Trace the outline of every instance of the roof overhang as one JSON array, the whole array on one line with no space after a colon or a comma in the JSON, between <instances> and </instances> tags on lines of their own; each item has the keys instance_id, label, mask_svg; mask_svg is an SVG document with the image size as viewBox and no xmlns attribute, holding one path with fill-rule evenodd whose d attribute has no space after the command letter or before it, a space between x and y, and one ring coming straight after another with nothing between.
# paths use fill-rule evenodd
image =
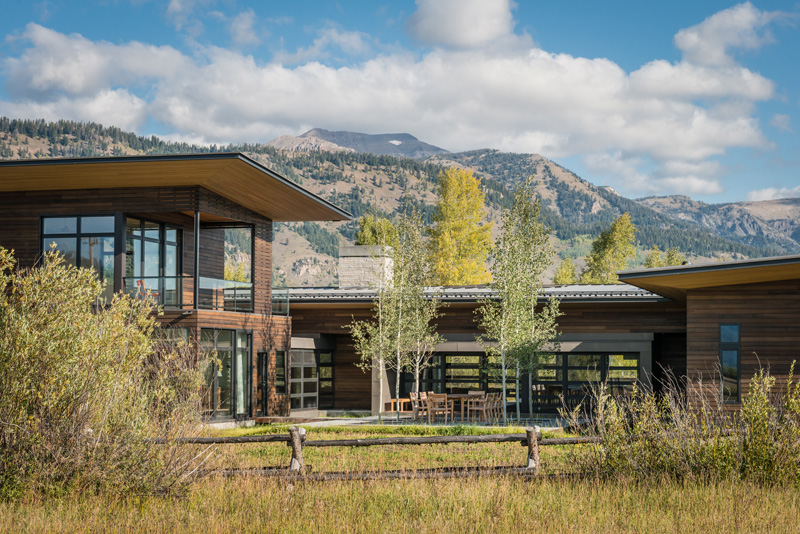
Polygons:
<instances>
[{"instance_id":1,"label":"roof overhang","mask_svg":"<svg viewBox=\"0 0 800 534\"><path fill-rule=\"evenodd\" d=\"M127 188L176 187L201 186L276 222L291 221L344 221L353 218L350 214L240 153L213 153L209 154L164 155L38 160L0 161L0 192Z\"/></svg>"},{"instance_id":2,"label":"roof overhang","mask_svg":"<svg viewBox=\"0 0 800 534\"><path fill-rule=\"evenodd\" d=\"M625 271L617 273L621 281L673 299L685 300L687 291L696 289L800 279L800 255L794 255L741 261L725 262Z\"/></svg>"}]
</instances>

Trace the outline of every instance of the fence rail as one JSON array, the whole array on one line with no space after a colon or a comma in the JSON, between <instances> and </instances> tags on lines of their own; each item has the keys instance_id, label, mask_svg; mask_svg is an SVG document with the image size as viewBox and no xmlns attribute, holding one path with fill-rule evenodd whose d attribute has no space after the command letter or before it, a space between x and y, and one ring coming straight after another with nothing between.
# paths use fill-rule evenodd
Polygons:
<instances>
[{"instance_id":1,"label":"fence rail","mask_svg":"<svg viewBox=\"0 0 800 534\"><path fill-rule=\"evenodd\" d=\"M539 446L545 446L602 443L602 437L543 438L539 427L528 427L525 433L447 436L426 436L328 440L306 440L306 429L292 426L288 435L267 435L232 437L186 437L150 440L154 444L176 443L209 445L219 444L286 443L292 449L289 469L276 467L262 468L230 469L216 472L224 476L236 476L241 475L301 478L305 480L355 480L433 478L451 478L471 476L496 475L537 476L540 467ZM462 468L450 467L400 471L329 473L309 474L303 459L303 447L361 447L395 445L414 445L464 443L497 443L516 442L527 448L526 466L522 467L493 467Z\"/></svg>"}]
</instances>

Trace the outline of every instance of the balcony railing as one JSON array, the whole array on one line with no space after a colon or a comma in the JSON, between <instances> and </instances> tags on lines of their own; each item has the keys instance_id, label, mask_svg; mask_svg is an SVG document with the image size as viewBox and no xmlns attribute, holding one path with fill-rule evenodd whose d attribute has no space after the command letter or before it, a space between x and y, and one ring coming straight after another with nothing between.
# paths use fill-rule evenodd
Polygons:
<instances>
[{"instance_id":1,"label":"balcony railing","mask_svg":"<svg viewBox=\"0 0 800 534\"><path fill-rule=\"evenodd\" d=\"M170 307L181 307L183 303L183 276L150 276L148 277L125 277L123 280L125 292L136 298L150 298L157 304Z\"/></svg>"},{"instance_id":2,"label":"balcony railing","mask_svg":"<svg viewBox=\"0 0 800 534\"><path fill-rule=\"evenodd\" d=\"M289 316L289 288L272 288L272 311L273 315Z\"/></svg>"},{"instance_id":3,"label":"balcony railing","mask_svg":"<svg viewBox=\"0 0 800 534\"><path fill-rule=\"evenodd\" d=\"M194 277L186 276L151 276L147 277L127 277L123 279L125 292L137 298L147 298L162 306L170 307L193 308L230 311L253 312L253 284L248 282L241 282L205 277L199 277L199 299L197 306L193 306L191 292L184 294L184 280L188 278L190 285Z\"/></svg>"},{"instance_id":4,"label":"balcony railing","mask_svg":"<svg viewBox=\"0 0 800 534\"><path fill-rule=\"evenodd\" d=\"M208 309L232 311L253 311L253 284L249 282L242 282L203 277L199 277L199 302L197 307L203 309Z\"/></svg>"}]
</instances>

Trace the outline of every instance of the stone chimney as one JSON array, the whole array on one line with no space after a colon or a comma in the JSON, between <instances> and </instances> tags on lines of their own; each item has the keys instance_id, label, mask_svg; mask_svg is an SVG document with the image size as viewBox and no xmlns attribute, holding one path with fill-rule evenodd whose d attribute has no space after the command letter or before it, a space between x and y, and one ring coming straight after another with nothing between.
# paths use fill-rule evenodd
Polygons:
<instances>
[{"instance_id":1,"label":"stone chimney","mask_svg":"<svg viewBox=\"0 0 800 534\"><path fill-rule=\"evenodd\" d=\"M339 288L358 287L378 287L382 284L391 280L393 265L393 260L387 253L389 247L356 245L358 246L339 246Z\"/></svg>"}]
</instances>

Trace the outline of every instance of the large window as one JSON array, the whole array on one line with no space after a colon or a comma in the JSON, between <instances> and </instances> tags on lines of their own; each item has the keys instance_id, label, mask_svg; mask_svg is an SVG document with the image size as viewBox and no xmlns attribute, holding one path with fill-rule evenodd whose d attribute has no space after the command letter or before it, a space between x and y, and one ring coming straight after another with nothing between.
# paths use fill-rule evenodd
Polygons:
<instances>
[{"instance_id":1,"label":"large window","mask_svg":"<svg viewBox=\"0 0 800 534\"><path fill-rule=\"evenodd\" d=\"M738 324L721 324L719 331L720 385L721 383L721 398L723 403L740 403L740 328Z\"/></svg>"},{"instance_id":2,"label":"large window","mask_svg":"<svg viewBox=\"0 0 800 534\"><path fill-rule=\"evenodd\" d=\"M201 329L201 348L214 356L207 369L206 376L208 388L203 401L204 412L207 416L244 418L249 416L250 410L252 368L250 361L251 347L251 334L242 331L207 329Z\"/></svg>"},{"instance_id":3,"label":"large window","mask_svg":"<svg viewBox=\"0 0 800 534\"><path fill-rule=\"evenodd\" d=\"M94 269L105 284L103 296L108 299L113 295L114 267L114 237L115 217L111 215L93 216L44 217L41 224L42 250L47 251L53 246L56 251L62 254L67 264Z\"/></svg>"},{"instance_id":4,"label":"large window","mask_svg":"<svg viewBox=\"0 0 800 534\"><path fill-rule=\"evenodd\" d=\"M148 294L162 305L178 306L182 304L181 264L181 229L160 223L131 218L126 218L126 264L125 283L126 291L142 296Z\"/></svg>"}]
</instances>

